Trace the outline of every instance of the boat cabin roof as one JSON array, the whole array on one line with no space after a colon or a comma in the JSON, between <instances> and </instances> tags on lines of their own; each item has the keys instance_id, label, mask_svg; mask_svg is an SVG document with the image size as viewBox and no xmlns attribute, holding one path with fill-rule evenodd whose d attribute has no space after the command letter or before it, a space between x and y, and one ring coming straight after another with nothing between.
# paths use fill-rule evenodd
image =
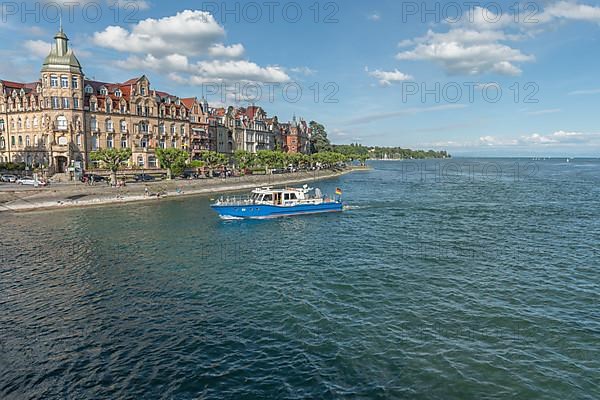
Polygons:
<instances>
[{"instance_id":1,"label":"boat cabin roof","mask_svg":"<svg viewBox=\"0 0 600 400\"><path fill-rule=\"evenodd\" d=\"M258 194L263 194L286 193L307 193L313 189L307 186L303 188L282 188L274 189L270 187L257 188L251 193Z\"/></svg>"}]
</instances>

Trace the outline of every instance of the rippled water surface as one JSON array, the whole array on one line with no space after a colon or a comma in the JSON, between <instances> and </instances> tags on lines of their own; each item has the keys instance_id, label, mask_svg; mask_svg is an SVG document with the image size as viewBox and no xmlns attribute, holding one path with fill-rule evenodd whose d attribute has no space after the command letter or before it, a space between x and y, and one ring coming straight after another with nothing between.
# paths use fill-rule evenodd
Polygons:
<instances>
[{"instance_id":1,"label":"rippled water surface","mask_svg":"<svg viewBox=\"0 0 600 400\"><path fill-rule=\"evenodd\" d=\"M457 159L452 161L402 162L373 162L371 172L358 172L318 184L326 194L341 186L350 209L340 214L261 221L220 221L209 209L209 198L190 198L154 203L16 215L1 213L0 292L0 399L166 398L291 399L317 398L380 399L600 399L600 160L493 160Z\"/></svg>"}]
</instances>

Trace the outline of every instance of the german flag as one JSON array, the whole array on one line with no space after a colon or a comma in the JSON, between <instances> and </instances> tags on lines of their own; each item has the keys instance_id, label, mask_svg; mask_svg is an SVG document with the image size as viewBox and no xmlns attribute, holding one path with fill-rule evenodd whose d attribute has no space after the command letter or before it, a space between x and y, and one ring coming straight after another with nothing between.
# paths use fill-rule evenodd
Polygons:
<instances>
[{"instance_id":1,"label":"german flag","mask_svg":"<svg viewBox=\"0 0 600 400\"><path fill-rule=\"evenodd\" d=\"M336 195L342 195L342 189L340 188L336 188Z\"/></svg>"}]
</instances>

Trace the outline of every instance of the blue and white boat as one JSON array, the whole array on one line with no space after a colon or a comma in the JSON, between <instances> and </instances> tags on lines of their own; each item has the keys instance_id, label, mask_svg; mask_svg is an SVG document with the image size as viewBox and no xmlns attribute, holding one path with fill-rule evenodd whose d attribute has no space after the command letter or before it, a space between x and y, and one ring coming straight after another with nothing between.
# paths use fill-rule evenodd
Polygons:
<instances>
[{"instance_id":1,"label":"blue and white boat","mask_svg":"<svg viewBox=\"0 0 600 400\"><path fill-rule=\"evenodd\" d=\"M343 204L341 200L341 190L337 188L335 199L323 195L319 189L314 189L305 184L303 188L296 188L274 189L270 187L256 188L249 197L241 198L221 198L210 206L224 219L262 219L307 214L334 212L339 212L343 210Z\"/></svg>"}]
</instances>

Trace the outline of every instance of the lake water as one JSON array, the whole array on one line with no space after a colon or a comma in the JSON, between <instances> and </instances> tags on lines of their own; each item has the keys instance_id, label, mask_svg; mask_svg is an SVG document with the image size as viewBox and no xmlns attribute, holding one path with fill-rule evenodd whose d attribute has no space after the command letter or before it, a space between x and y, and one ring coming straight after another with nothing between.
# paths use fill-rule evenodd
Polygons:
<instances>
[{"instance_id":1,"label":"lake water","mask_svg":"<svg viewBox=\"0 0 600 400\"><path fill-rule=\"evenodd\" d=\"M0 214L0 399L107 398L226 399L509 399L600 399L600 160L459 159L371 163L373 171L359 172L315 184L328 194L340 186L350 207L345 213L261 221L220 221L209 208L210 199L200 197L150 203L25 214Z\"/></svg>"}]
</instances>

